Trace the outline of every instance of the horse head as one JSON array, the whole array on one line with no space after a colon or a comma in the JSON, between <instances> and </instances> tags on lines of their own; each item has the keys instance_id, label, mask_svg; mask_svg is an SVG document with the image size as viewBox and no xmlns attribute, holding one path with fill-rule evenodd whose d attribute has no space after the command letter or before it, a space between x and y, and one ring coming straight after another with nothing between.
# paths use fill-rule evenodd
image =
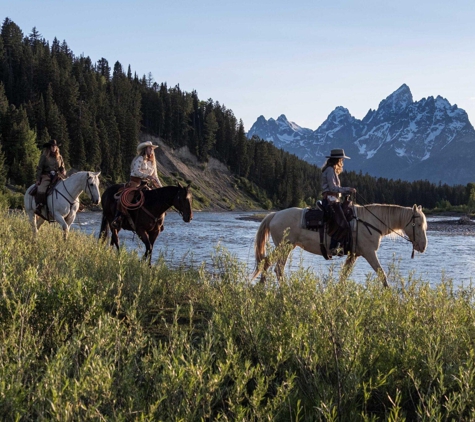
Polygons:
<instances>
[{"instance_id":1,"label":"horse head","mask_svg":"<svg viewBox=\"0 0 475 422\"><path fill-rule=\"evenodd\" d=\"M101 200L101 196L99 188L100 181L99 178L100 172L87 172L87 178L85 190L94 205L98 205Z\"/></svg>"},{"instance_id":2,"label":"horse head","mask_svg":"<svg viewBox=\"0 0 475 422\"><path fill-rule=\"evenodd\" d=\"M427 237L426 233L427 229L427 223L426 218L422 210L422 206L413 205L412 210L411 209L412 215L410 219L404 228L404 231L413 245L414 249L415 250L422 253L424 252L427 246Z\"/></svg>"},{"instance_id":3,"label":"horse head","mask_svg":"<svg viewBox=\"0 0 475 422\"><path fill-rule=\"evenodd\" d=\"M182 216L184 222L189 222L193 219L192 202L192 194L190 190L191 181L187 186L183 187L179 182L178 185L178 191L175 196L173 201L173 205L178 211Z\"/></svg>"}]
</instances>

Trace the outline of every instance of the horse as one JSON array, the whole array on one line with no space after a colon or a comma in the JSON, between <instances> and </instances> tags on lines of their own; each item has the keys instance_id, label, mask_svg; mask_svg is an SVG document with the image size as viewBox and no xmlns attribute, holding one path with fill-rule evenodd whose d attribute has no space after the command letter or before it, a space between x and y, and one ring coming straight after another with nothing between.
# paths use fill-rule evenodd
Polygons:
<instances>
[{"instance_id":1,"label":"horse","mask_svg":"<svg viewBox=\"0 0 475 422\"><path fill-rule=\"evenodd\" d=\"M152 253L155 240L163 229L163 225L166 211L173 206L178 210L182 217L184 222L189 222L193 219L192 202L192 194L189 188L190 184L184 187L179 184L176 186L169 186L156 189L142 191L143 193L143 204L139 209L128 209L129 218L123 218L121 227L122 229L136 232L144 244L146 249L143 259L149 259L149 264L151 264ZM119 241L118 232L121 230L110 226L116 215L117 203L115 196L123 184L117 184L107 188L102 195L102 200L103 214L99 236L104 242L108 235L108 230L111 230L111 239L110 246L115 245L119 250Z\"/></svg>"},{"instance_id":2,"label":"horse","mask_svg":"<svg viewBox=\"0 0 475 422\"><path fill-rule=\"evenodd\" d=\"M100 195L99 186L100 182L99 178L100 172L80 171L61 181L55 185L47 198L47 207L43 207L42 212L43 218L35 214L36 203L34 197L29 193L36 185L31 185L27 190L24 197L24 206L32 227L34 240L37 236L38 230L46 220L50 222L57 221L62 228L64 240L67 240L71 224L75 219L79 206L78 196L85 190L94 205L98 205L101 199Z\"/></svg>"},{"instance_id":3,"label":"horse","mask_svg":"<svg viewBox=\"0 0 475 422\"><path fill-rule=\"evenodd\" d=\"M347 275L360 255L366 259L376 273L380 273L382 277L384 286L388 288L387 277L379 261L377 254L382 237L391 234L396 234L406 238L413 244L413 250L423 253L427 246L427 222L421 206L405 207L396 205L370 204L365 206L353 205L353 212L356 217L351 223L352 229L352 237L351 252L347 256L343 269ZM302 227L302 208L295 207L268 214L260 224L255 239L255 250L256 268L251 279L254 279L262 272L261 282L265 281L265 272L271 264L266 256L266 243L270 234L276 247L285 241L290 247L276 260L275 271L278 279L282 277L287 258L291 251L297 246L313 254L322 255L319 233ZM265 259L263 267L259 265Z\"/></svg>"}]
</instances>

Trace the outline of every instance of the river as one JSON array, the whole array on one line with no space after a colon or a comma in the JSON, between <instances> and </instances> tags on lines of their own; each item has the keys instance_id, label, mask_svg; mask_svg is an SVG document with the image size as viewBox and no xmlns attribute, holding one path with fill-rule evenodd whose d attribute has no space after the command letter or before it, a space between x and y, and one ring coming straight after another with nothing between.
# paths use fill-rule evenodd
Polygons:
<instances>
[{"instance_id":1,"label":"river","mask_svg":"<svg viewBox=\"0 0 475 422\"><path fill-rule=\"evenodd\" d=\"M195 212L192 223L185 223L177 213L172 211L167 213L164 230L157 239L153 253L152 263L160 253L171 266L181 265L199 267L203 262L210 266L218 245L224 248L232 255L245 264L251 274L254 264L253 240L260 222L239 219L254 214L243 212ZM415 258L411 260L412 246L402 238L383 238L378 254L381 264L388 275L390 283L395 269L406 279L409 275L437 285L443 278L452 278L456 286L466 285L472 281L475 268L475 235L452 234L442 231L427 231L428 245L425 254L415 253ZM334 266L337 270L344 262L344 257L328 261L319 256L311 254L296 248L292 254L290 270L294 269L299 265L310 268L318 274L328 273L329 267ZM72 228L90 235L98 236L102 214L98 212L83 212L78 214ZM361 258L356 262L351 278L362 283L368 276L373 276L374 272L365 259ZM118 236L127 249L137 249L143 255L145 248L139 238L131 232L121 231Z\"/></svg>"}]
</instances>

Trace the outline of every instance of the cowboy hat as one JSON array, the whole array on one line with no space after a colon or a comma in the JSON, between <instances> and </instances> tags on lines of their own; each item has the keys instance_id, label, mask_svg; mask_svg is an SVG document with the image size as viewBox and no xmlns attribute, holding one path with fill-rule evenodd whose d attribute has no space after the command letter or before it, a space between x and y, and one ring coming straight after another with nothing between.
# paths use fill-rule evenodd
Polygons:
<instances>
[{"instance_id":1,"label":"cowboy hat","mask_svg":"<svg viewBox=\"0 0 475 422\"><path fill-rule=\"evenodd\" d=\"M48 148L49 147L54 146L58 147L62 145L60 143L59 145L55 139L53 139L49 141L43 145L44 148Z\"/></svg>"},{"instance_id":2,"label":"cowboy hat","mask_svg":"<svg viewBox=\"0 0 475 422\"><path fill-rule=\"evenodd\" d=\"M158 148L158 145L154 145L151 141L141 142L137 147L137 153L139 153L145 148L149 146L153 148L152 149Z\"/></svg>"},{"instance_id":3,"label":"cowboy hat","mask_svg":"<svg viewBox=\"0 0 475 422\"><path fill-rule=\"evenodd\" d=\"M330 156L326 156L326 158L343 158L350 159L350 157L346 156L344 150L342 149L332 149L331 152Z\"/></svg>"}]
</instances>

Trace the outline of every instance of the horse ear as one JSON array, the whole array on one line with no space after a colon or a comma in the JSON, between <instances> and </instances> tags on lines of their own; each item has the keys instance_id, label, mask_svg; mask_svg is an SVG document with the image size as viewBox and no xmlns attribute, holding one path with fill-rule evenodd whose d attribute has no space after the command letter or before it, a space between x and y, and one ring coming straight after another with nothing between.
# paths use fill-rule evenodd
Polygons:
<instances>
[{"instance_id":1,"label":"horse ear","mask_svg":"<svg viewBox=\"0 0 475 422\"><path fill-rule=\"evenodd\" d=\"M416 212L417 210L417 206L415 203L413 206L413 211Z\"/></svg>"},{"instance_id":2,"label":"horse ear","mask_svg":"<svg viewBox=\"0 0 475 422\"><path fill-rule=\"evenodd\" d=\"M98 172L97 173L96 171L95 176L99 176L101 173L101 171Z\"/></svg>"},{"instance_id":3,"label":"horse ear","mask_svg":"<svg viewBox=\"0 0 475 422\"><path fill-rule=\"evenodd\" d=\"M424 210L423 209L422 205L420 205L416 208L420 211Z\"/></svg>"},{"instance_id":4,"label":"horse ear","mask_svg":"<svg viewBox=\"0 0 475 422\"><path fill-rule=\"evenodd\" d=\"M191 187L192 183L193 182L189 181L186 187L188 189Z\"/></svg>"},{"instance_id":5,"label":"horse ear","mask_svg":"<svg viewBox=\"0 0 475 422\"><path fill-rule=\"evenodd\" d=\"M177 181L177 186L181 188L183 188L183 186L178 182Z\"/></svg>"}]
</instances>

